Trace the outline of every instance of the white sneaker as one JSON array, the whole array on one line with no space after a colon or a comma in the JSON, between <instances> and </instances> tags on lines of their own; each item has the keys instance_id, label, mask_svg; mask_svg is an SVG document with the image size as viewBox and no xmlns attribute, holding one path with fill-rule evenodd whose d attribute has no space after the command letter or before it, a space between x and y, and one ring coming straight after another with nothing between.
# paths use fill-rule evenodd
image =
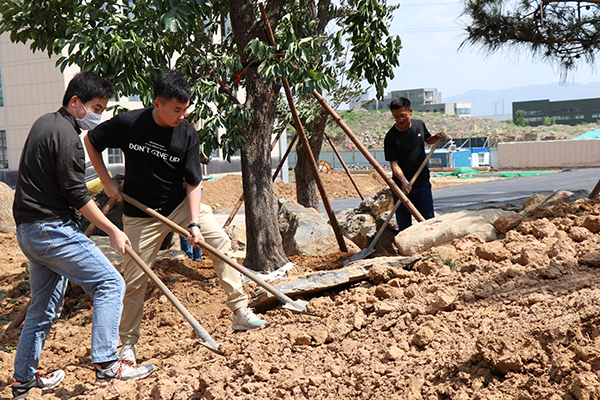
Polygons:
<instances>
[{"instance_id":1,"label":"white sneaker","mask_svg":"<svg viewBox=\"0 0 600 400\"><path fill-rule=\"evenodd\" d=\"M124 344L121 349L119 353L119 354L120 359L123 359L132 362L134 366L137 365L136 360L136 352L134 344Z\"/></svg>"},{"instance_id":2,"label":"white sneaker","mask_svg":"<svg viewBox=\"0 0 600 400\"><path fill-rule=\"evenodd\" d=\"M232 329L240 331L245 330L254 329L264 325L268 324L268 322L260 319L252 310L246 307L239 308L239 312L237 315L234 311Z\"/></svg>"},{"instance_id":3,"label":"white sneaker","mask_svg":"<svg viewBox=\"0 0 600 400\"><path fill-rule=\"evenodd\" d=\"M97 364L95 369L96 375L96 379L95 384L99 386L106 386L111 380L116 379L123 381L136 380L142 379L152 374L154 370L154 366L150 364L139 366L134 365L131 361L121 359L114 362L106 368L102 368Z\"/></svg>"},{"instance_id":4,"label":"white sneaker","mask_svg":"<svg viewBox=\"0 0 600 400\"><path fill-rule=\"evenodd\" d=\"M48 374L44 375L36 373L33 378L26 382L14 382L11 386L13 397L15 399L24 399L31 388L38 388L44 390L53 388L61 382L65 376L64 370L58 370Z\"/></svg>"}]
</instances>

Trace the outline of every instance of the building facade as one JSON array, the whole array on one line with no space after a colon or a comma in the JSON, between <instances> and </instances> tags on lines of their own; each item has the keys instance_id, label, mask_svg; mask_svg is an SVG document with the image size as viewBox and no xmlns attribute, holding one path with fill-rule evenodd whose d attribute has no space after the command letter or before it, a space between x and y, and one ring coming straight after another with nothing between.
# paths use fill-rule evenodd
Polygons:
<instances>
[{"instance_id":1,"label":"building facade","mask_svg":"<svg viewBox=\"0 0 600 400\"><path fill-rule=\"evenodd\" d=\"M435 88L420 88L415 89L392 91L387 94L383 100L374 99L370 99L368 94L363 95L358 101L349 102L350 109L383 110L388 110L392 100L401 97L405 97L411 101L411 106L414 111L422 112L443 113L448 115L471 116L471 103L442 103L442 94Z\"/></svg>"},{"instance_id":2,"label":"building facade","mask_svg":"<svg viewBox=\"0 0 600 400\"><path fill-rule=\"evenodd\" d=\"M40 116L59 109L66 89L71 79L80 69L76 67L68 67L62 72L55 66L59 56L48 57L47 53L31 51L28 45L10 42L9 34L2 34L0 38L0 181L14 188L16 182L21 152L31 127ZM239 152L231 158L231 162L222 159L222 153L220 149L212 154L213 160L211 164L202 168L205 175L242 172ZM123 156L119 149L107 149L103 154L104 161L113 175L124 172ZM137 109L144 106L136 97L118 99L118 104L129 109ZM277 166L282 155L285 151L285 136L281 139L283 143L283 151L280 146L275 146L272 153L273 165ZM112 118L112 112L103 112L102 121ZM86 169L86 176L95 174L91 166ZM108 107L116 104L116 100L110 100Z\"/></svg>"},{"instance_id":3,"label":"building facade","mask_svg":"<svg viewBox=\"0 0 600 400\"><path fill-rule=\"evenodd\" d=\"M576 125L582 123L594 123L600 119L600 98L558 101L541 100L513 102L513 121L515 120L517 111L521 110L525 111L525 120L532 126L543 125L545 118L553 118L557 124L572 125Z\"/></svg>"}]
</instances>

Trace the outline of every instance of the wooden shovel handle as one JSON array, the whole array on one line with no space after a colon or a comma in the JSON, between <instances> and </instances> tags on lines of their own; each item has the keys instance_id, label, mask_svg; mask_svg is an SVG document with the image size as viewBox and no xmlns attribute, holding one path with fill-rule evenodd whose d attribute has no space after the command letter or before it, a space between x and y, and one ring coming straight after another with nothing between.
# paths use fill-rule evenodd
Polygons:
<instances>
[{"instance_id":1,"label":"wooden shovel handle","mask_svg":"<svg viewBox=\"0 0 600 400\"><path fill-rule=\"evenodd\" d=\"M439 139L433 144L428 154L413 177L412 178L408 186L411 187L414 183L422 171L433 154L435 150L441 142Z\"/></svg>"}]
</instances>

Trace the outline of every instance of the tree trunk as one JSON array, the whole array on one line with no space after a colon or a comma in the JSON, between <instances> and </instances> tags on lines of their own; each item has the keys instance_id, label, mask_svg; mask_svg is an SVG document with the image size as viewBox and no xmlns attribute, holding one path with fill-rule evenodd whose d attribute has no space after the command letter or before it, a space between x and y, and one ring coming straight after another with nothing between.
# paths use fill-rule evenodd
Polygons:
<instances>
[{"instance_id":1,"label":"tree trunk","mask_svg":"<svg viewBox=\"0 0 600 400\"><path fill-rule=\"evenodd\" d=\"M246 148L241 151L243 186L244 193L247 243L245 266L256 271L272 271L288 263L282 244L277 215L277 205L272 184L271 153L271 139L280 85L266 84L257 73L256 66L246 69L245 76L246 100L244 106L252 110L253 122L244 128L246 132ZM243 50L248 42L256 36L268 43L262 21L256 18L252 2L247 0L232 0L230 4L231 10L232 29L242 64L247 62L247 55ZM267 14L273 19L272 12L277 16L282 5L272 1Z\"/></svg>"},{"instance_id":2,"label":"tree trunk","mask_svg":"<svg viewBox=\"0 0 600 400\"><path fill-rule=\"evenodd\" d=\"M319 212L319 205L318 188L310 167L308 158L300 140L296 147L297 163L294 170L295 174L297 202L305 207L312 207ZM316 162L319 163L320 153L324 137L324 133L327 120L327 114L321 114L319 122L305 127L307 134L310 133L309 139L311 150Z\"/></svg>"}]
</instances>

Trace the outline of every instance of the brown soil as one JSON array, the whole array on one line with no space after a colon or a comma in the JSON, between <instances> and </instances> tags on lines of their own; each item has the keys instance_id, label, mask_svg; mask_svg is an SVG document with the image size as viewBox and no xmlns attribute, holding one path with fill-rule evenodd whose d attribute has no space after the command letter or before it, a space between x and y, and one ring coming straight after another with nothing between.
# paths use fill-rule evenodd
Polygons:
<instances>
[{"instance_id":1,"label":"brown soil","mask_svg":"<svg viewBox=\"0 0 600 400\"><path fill-rule=\"evenodd\" d=\"M227 175L217 180L204 182L203 202L211 206L214 211L229 211L237 204L243 192L241 175ZM360 197L347 174L343 171L331 171L333 172L320 174L327 195L330 200L343 198ZM386 185L383 179L376 171L372 170L351 174L363 196L373 196ZM497 178L481 178L461 179L454 177L440 177L431 179L433 189L449 186L477 183ZM274 183L275 197L296 201L296 183L285 183L280 180Z\"/></svg>"},{"instance_id":2,"label":"brown soil","mask_svg":"<svg viewBox=\"0 0 600 400\"><path fill-rule=\"evenodd\" d=\"M253 331L236 333L231 330L231 315L223 304L224 292L218 285L210 262L169 259L158 262L154 270L227 353L226 357L216 355L197 344L197 335L153 284L149 286L138 354L142 362L155 364L157 371L151 377L136 383L113 382L106 388L96 388L89 356L91 297L71 290L62 316L53 326L41 358L40 372L63 368L68 374L60 386L43 394L35 388L30 392L29 399L382 399L542 399L555 400L600 398L600 332L597 305L600 301L600 280L597 269L600 265L600 203L579 200L573 204L558 203L552 210L535 209L525 217L503 219L501 240L483 244L475 237L466 237L422 255L412 272L382 267L371 270L370 279L310 298L309 311L317 315L313 316L272 309L263 315L272 325ZM29 298L25 258L12 234L0 234L0 254L0 395L9 399L13 357L19 334L3 332ZM321 257L296 257L291 260L298 266L293 275L308 271L339 268L347 255L337 254ZM247 292L252 293L253 285L247 285Z\"/></svg>"}]
</instances>

